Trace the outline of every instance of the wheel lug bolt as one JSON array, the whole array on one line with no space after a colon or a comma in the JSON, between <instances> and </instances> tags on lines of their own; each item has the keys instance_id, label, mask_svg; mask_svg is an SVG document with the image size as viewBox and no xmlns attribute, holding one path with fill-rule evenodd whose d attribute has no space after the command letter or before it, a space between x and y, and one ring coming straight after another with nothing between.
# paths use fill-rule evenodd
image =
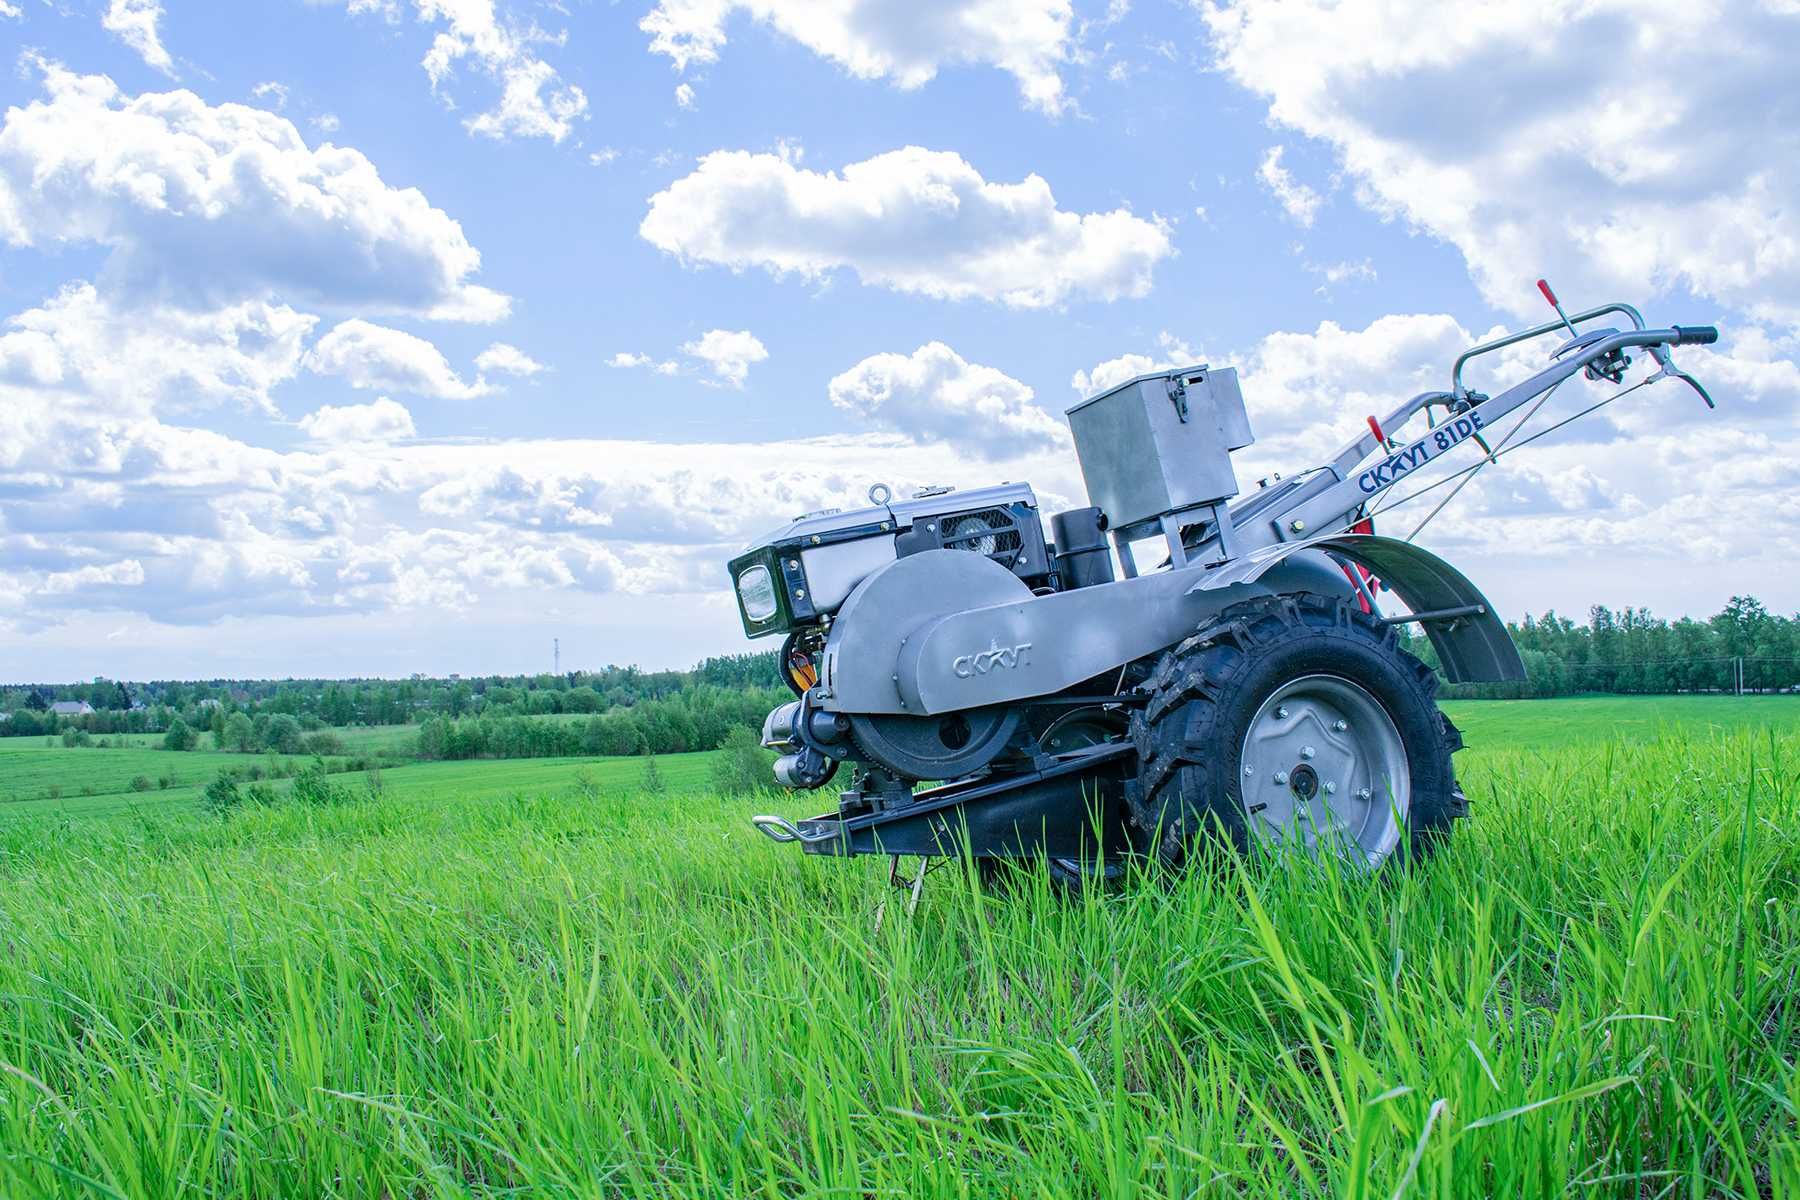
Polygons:
<instances>
[{"instance_id":1,"label":"wheel lug bolt","mask_svg":"<svg viewBox=\"0 0 1800 1200\"><path fill-rule=\"evenodd\" d=\"M1360 800L1367 801L1371 799L1371 790L1365 787L1358 790L1357 796Z\"/></svg>"},{"instance_id":2,"label":"wheel lug bolt","mask_svg":"<svg viewBox=\"0 0 1800 1200\"><path fill-rule=\"evenodd\" d=\"M1328 795L1335 794L1335 784L1329 781L1324 783L1323 788L1324 792Z\"/></svg>"},{"instance_id":3,"label":"wheel lug bolt","mask_svg":"<svg viewBox=\"0 0 1800 1200\"><path fill-rule=\"evenodd\" d=\"M1276 711L1277 718L1286 718L1289 714L1289 710L1284 706L1279 706Z\"/></svg>"},{"instance_id":4,"label":"wheel lug bolt","mask_svg":"<svg viewBox=\"0 0 1800 1200\"><path fill-rule=\"evenodd\" d=\"M1288 783L1288 773L1284 771L1276 771L1273 776L1273 782L1278 785L1284 785Z\"/></svg>"},{"instance_id":5,"label":"wheel lug bolt","mask_svg":"<svg viewBox=\"0 0 1800 1200\"><path fill-rule=\"evenodd\" d=\"M1301 755L1303 759L1310 759L1314 757L1315 753L1315 748L1309 745L1302 747Z\"/></svg>"},{"instance_id":6,"label":"wheel lug bolt","mask_svg":"<svg viewBox=\"0 0 1800 1200\"><path fill-rule=\"evenodd\" d=\"M1255 772L1255 768L1250 764L1245 764L1243 768L1243 774L1247 777L1253 776Z\"/></svg>"},{"instance_id":7,"label":"wheel lug bolt","mask_svg":"<svg viewBox=\"0 0 1800 1200\"><path fill-rule=\"evenodd\" d=\"M1348 723L1344 719L1340 719L1335 722L1333 727L1335 731L1340 732L1346 731L1348 727Z\"/></svg>"}]
</instances>

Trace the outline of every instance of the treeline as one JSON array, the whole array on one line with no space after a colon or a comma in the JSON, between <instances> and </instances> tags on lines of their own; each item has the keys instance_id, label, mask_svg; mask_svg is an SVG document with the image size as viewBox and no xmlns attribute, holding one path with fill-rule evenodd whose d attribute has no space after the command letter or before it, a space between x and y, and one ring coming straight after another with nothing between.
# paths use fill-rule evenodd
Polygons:
<instances>
[{"instance_id":1,"label":"treeline","mask_svg":"<svg viewBox=\"0 0 1800 1200\"><path fill-rule=\"evenodd\" d=\"M688 671L645 671L635 667L608 666L596 671L507 676L329 680L96 681L77 684L28 684L0 686L0 736L36 736L76 728L93 735L164 732L177 717L194 729L222 736L230 716L240 713L254 720L287 716L305 732L331 727L417 724L433 716L595 714L673 696L702 686L737 690L767 686L776 679L773 653L709 657ZM53 711L58 706L86 705L94 711L64 714Z\"/></svg>"},{"instance_id":2,"label":"treeline","mask_svg":"<svg viewBox=\"0 0 1800 1200\"><path fill-rule=\"evenodd\" d=\"M1704 621L1684 617L1673 622L1654 617L1647 609L1594 607L1583 624L1551 612L1508 625L1526 665L1527 679L1520 683L1447 685L1443 694L1458 698L1506 698L1551 697L1588 693L1618 694L1780 692L1800 689L1800 619L1773 614L1752 597L1733 597L1721 612ZM1402 635L1409 649L1435 666L1439 663L1425 636L1409 625Z\"/></svg>"},{"instance_id":3,"label":"treeline","mask_svg":"<svg viewBox=\"0 0 1800 1200\"><path fill-rule=\"evenodd\" d=\"M778 685L773 653L710 657L687 671L650 671L618 666L559 674L381 680L243 680L116 682L0 686L0 736L178 732L171 749L207 733L219 748L330 753L334 747L322 731L352 726L419 725L422 753L444 758L597 753L667 753L718 746L732 723L755 728L769 707L787 697ZM1800 689L1800 619L1771 613L1753 597L1734 597L1721 612L1705 620L1656 618L1646 609L1593 607L1584 623L1551 612L1510 625L1530 676L1521 684L1451 686L1445 694L1462 697L1537 697L1599 692L1773 692ZM1402 630L1410 649L1436 665L1429 643L1415 627ZM59 714L57 706L92 709ZM559 722L527 720L561 714ZM568 721L568 713L596 719Z\"/></svg>"},{"instance_id":4,"label":"treeline","mask_svg":"<svg viewBox=\"0 0 1800 1200\"><path fill-rule=\"evenodd\" d=\"M584 720L550 720L513 713L489 713L461 719L435 716L420 724L417 757L434 760L666 754L715 749L725 744L734 732L758 728L771 708L792 698L786 690L765 687L731 688L700 685L664 698L612 709Z\"/></svg>"}]
</instances>

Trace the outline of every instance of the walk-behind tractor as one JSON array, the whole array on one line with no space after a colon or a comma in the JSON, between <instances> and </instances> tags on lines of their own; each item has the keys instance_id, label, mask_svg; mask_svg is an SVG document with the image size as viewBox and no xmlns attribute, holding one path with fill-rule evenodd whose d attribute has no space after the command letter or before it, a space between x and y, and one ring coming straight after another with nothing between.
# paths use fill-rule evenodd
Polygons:
<instances>
[{"instance_id":1,"label":"walk-behind tractor","mask_svg":"<svg viewBox=\"0 0 1800 1200\"><path fill-rule=\"evenodd\" d=\"M1463 573L1405 537L1378 536L1374 525L1396 506L1441 490L1422 527L1485 465L1646 383L1672 377L1707 392L1672 362L1671 347L1717 341L1714 327L1646 328L1636 308L1617 302L1569 316L1540 282L1559 319L1473 347L1455 360L1449 390L1419 394L1378 419L1325 463L1241 493L1230 455L1254 442L1235 371L1198 366L1140 376L1073 406L1067 415L1092 506L1053 515L1048 539L1031 488L1021 482L969 491L931 488L901 500L877 484L866 508L804 515L732 561L729 570L749 636L784 635L779 668L797 698L768 715L762 740L781 754L774 773L789 788L822 788L850 765L836 811L807 821L754 817L765 834L817 854L1044 859L1065 883L1113 874L1131 853L1179 866L1198 839L1221 835L1243 848L1258 840L1379 868L1404 847L1422 854L1467 810L1450 761L1462 740L1435 703L1436 672L1398 646L1397 625L1421 626L1450 682L1521 680L1524 666L1503 622ZM1561 332L1547 368L1490 397L1464 386L1464 366L1474 357ZM1621 386L1635 350L1654 360L1655 373L1558 423L1526 429L1549 395L1572 376ZM1475 460L1452 474L1427 470L1463 447ZM1140 572L1132 547L1156 539L1150 558L1161 566Z\"/></svg>"}]
</instances>

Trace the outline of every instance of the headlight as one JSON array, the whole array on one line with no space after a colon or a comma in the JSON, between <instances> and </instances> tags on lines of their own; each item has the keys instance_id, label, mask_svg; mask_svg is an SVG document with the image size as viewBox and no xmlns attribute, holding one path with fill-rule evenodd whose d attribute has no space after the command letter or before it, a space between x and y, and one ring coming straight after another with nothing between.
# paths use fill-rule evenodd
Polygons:
<instances>
[{"instance_id":1,"label":"headlight","mask_svg":"<svg viewBox=\"0 0 1800 1200\"><path fill-rule=\"evenodd\" d=\"M777 613L778 603L773 580L767 566L757 563L742 571L737 577L737 589L745 616L752 622L759 623L769 620Z\"/></svg>"}]
</instances>

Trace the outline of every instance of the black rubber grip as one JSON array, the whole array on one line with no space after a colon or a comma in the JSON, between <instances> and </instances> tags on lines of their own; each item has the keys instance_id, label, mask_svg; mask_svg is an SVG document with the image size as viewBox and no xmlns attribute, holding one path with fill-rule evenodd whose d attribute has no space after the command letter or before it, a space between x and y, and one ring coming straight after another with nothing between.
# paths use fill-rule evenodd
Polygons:
<instances>
[{"instance_id":1,"label":"black rubber grip","mask_svg":"<svg viewBox=\"0 0 1800 1200\"><path fill-rule=\"evenodd\" d=\"M1677 335L1676 345L1708 345L1716 343L1719 338L1718 328L1711 326L1698 326L1690 327L1672 326Z\"/></svg>"}]
</instances>

